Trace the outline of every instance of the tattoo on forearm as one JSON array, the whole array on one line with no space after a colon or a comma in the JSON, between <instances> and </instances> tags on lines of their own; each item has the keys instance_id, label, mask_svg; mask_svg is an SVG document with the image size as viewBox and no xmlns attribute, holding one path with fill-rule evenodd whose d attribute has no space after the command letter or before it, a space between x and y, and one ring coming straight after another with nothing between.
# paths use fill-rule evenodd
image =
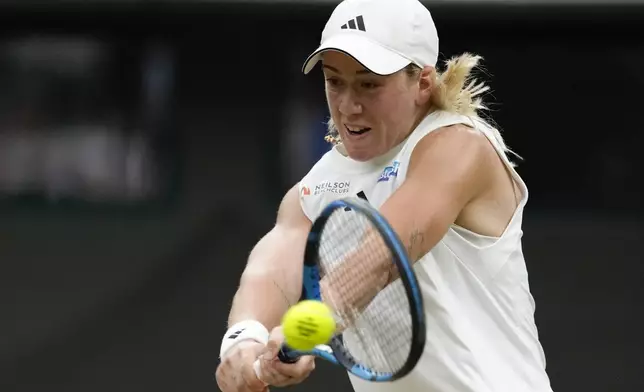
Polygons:
<instances>
[{"instance_id":1,"label":"tattoo on forearm","mask_svg":"<svg viewBox=\"0 0 644 392\"><path fill-rule=\"evenodd\" d=\"M409 256L412 257L421 250L425 239L424 234L420 230L416 229L411 234L407 251Z\"/></svg>"}]
</instances>

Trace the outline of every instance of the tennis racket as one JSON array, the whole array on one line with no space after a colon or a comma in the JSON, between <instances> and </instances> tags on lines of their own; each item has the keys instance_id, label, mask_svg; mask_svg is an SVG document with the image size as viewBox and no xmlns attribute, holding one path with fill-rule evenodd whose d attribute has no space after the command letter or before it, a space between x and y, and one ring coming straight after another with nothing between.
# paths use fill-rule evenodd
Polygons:
<instances>
[{"instance_id":1,"label":"tennis racket","mask_svg":"<svg viewBox=\"0 0 644 392\"><path fill-rule=\"evenodd\" d=\"M305 250L302 299L322 300L334 310L338 329L327 345L319 345L310 351L296 351L284 345L278 356L282 362L293 363L302 355L312 355L344 367L357 377L374 382L386 382L398 379L409 373L416 365L424 349L426 330L422 299L417 280L403 244L385 219L366 201L356 198L347 198L331 202L314 222L309 234ZM261 380L259 358L255 363L255 371Z\"/></svg>"}]
</instances>

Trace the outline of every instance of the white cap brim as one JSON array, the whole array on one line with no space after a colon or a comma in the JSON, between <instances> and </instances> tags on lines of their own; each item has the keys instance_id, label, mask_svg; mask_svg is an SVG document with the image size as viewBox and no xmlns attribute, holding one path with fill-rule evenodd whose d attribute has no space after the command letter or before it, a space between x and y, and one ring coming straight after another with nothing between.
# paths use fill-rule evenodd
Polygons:
<instances>
[{"instance_id":1,"label":"white cap brim","mask_svg":"<svg viewBox=\"0 0 644 392\"><path fill-rule=\"evenodd\" d=\"M362 35L351 33L334 35L322 43L320 47L307 58L303 66L303 71L306 75L310 72L321 58L323 52L331 50L342 52L352 57L367 69L376 74L381 75L389 75L399 71L413 62L405 57L370 40Z\"/></svg>"}]
</instances>

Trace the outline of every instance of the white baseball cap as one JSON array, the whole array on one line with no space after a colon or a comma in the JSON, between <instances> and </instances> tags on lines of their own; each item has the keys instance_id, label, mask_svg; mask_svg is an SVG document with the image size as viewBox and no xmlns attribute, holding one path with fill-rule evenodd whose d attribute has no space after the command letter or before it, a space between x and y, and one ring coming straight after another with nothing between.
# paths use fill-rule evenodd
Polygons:
<instances>
[{"instance_id":1,"label":"white baseball cap","mask_svg":"<svg viewBox=\"0 0 644 392\"><path fill-rule=\"evenodd\" d=\"M322 33L320 46L308 57L303 66L303 72L307 75L320 59L323 52L331 50L342 52L349 55L373 73L381 75L392 74L413 63L422 68L427 65L435 66L438 58L439 40L433 19L428 9L418 0L344 0L335 8Z\"/></svg>"}]
</instances>

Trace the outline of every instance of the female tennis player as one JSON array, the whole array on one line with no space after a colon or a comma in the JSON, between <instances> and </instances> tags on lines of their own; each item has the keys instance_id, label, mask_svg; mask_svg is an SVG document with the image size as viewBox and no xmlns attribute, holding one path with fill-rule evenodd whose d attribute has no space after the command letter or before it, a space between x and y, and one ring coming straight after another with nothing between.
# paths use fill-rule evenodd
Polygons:
<instances>
[{"instance_id":1,"label":"female tennis player","mask_svg":"<svg viewBox=\"0 0 644 392\"><path fill-rule=\"evenodd\" d=\"M300 298L302 283L302 257L311 223L331 200L353 196L365 198L382 213L406 246L422 291L427 330L423 353L415 368L402 379L387 383L373 383L349 376L355 391L545 392L552 390L545 368L545 358L534 321L534 302L530 292L522 247L522 214L528 198L527 188L508 157L510 153L497 129L483 119L481 96L488 88L474 81L472 73L481 57L466 54L448 61L443 72L436 70L439 49L437 32L429 11L417 0L345 0L336 7L322 33L321 44L304 62L304 74L318 64L322 67L330 116L328 140L335 145L282 200L274 228L262 238L251 252L230 312L229 329L223 338L216 378L223 392L264 391L268 385L285 386L303 382L315 367L311 356L290 365L275 359L282 340L279 322L286 309ZM252 363L260 357L262 381L256 375ZM356 281L364 278L356 273Z\"/></svg>"}]
</instances>

